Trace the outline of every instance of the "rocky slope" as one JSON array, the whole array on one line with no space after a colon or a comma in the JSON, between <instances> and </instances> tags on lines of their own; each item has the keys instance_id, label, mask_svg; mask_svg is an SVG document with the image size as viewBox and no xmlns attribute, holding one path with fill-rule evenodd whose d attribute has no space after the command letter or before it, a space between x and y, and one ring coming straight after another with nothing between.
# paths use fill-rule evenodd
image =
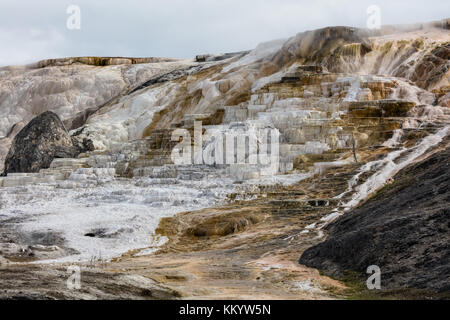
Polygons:
<instances>
[{"instance_id":1,"label":"rocky slope","mask_svg":"<svg viewBox=\"0 0 450 320\"><path fill-rule=\"evenodd\" d=\"M4 268L0 270L8 281L7 292L15 292L12 267L23 268L23 263L45 260L56 264L50 267L37 267L24 272L30 280L34 273L58 274L60 263L78 263L87 268L87 261L110 261L96 276L102 277L112 273L128 274L151 279L176 292L178 297L205 298L333 298L342 296L343 285L297 263L299 254L324 240L324 226L366 200L384 186L396 173L432 152L447 136L450 130L448 50L450 36L445 21L418 26L386 27L376 32L346 27L331 27L300 33L291 38L263 43L252 51L220 55L202 55L190 60L114 58L74 58L50 60L26 67L0 69L1 156L5 158L14 138L31 118L48 110L55 112L63 121L74 141L91 141L95 150L81 153L75 158L54 159L48 168L26 173L12 173L0 178L0 249ZM190 164L175 163L172 156L179 146L181 131L183 149L193 151ZM37 282L28 280L29 294L42 293ZM95 276L83 284L95 293ZM233 151L230 159L218 151L220 146ZM202 132L201 147L191 147ZM239 136L249 142L239 146ZM58 286L52 288L66 297ZM200 121L203 129L194 127Z\"/></svg>"},{"instance_id":2,"label":"rocky slope","mask_svg":"<svg viewBox=\"0 0 450 320\"><path fill-rule=\"evenodd\" d=\"M448 263L450 256L449 204L450 196L450 151L448 138L441 151L437 150L433 155L404 169L394 177L392 182L362 205L348 213L326 227L327 240L305 251L299 261L302 264L322 270L327 274L337 277L342 276L348 270L358 272L364 276L368 265L378 265L382 273L382 289L403 288L415 288L446 292L450 291L450 267Z\"/></svg>"},{"instance_id":3,"label":"rocky slope","mask_svg":"<svg viewBox=\"0 0 450 320\"><path fill-rule=\"evenodd\" d=\"M5 67L0 69L0 171L7 152L14 136L34 117L45 111L54 111L65 123L66 127L70 129L82 125L87 117L105 104L121 96L123 93L151 77L163 74L172 70L189 65L190 62L171 59L134 59L131 64L127 59L107 59L86 57L86 58L59 59L47 60L23 67Z\"/></svg>"}]
</instances>

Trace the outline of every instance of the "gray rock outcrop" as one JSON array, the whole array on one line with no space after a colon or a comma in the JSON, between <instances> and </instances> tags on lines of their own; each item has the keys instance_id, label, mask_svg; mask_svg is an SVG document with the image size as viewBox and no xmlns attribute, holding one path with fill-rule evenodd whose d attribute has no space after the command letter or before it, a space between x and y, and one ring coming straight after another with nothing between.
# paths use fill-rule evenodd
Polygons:
<instances>
[{"instance_id":1,"label":"gray rock outcrop","mask_svg":"<svg viewBox=\"0 0 450 320\"><path fill-rule=\"evenodd\" d=\"M58 116L51 111L47 111L32 119L17 135L14 139L5 161L5 167L3 175L10 173L23 172L37 172L41 169L49 167L54 158L72 158L85 151L92 150L92 142L86 141L77 141L71 137Z\"/></svg>"}]
</instances>

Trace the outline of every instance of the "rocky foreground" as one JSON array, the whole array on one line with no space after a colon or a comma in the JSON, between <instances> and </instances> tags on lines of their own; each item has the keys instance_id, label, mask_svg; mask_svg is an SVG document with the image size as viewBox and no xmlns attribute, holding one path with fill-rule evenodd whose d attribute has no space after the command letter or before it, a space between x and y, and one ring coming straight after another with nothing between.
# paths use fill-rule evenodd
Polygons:
<instances>
[{"instance_id":1,"label":"rocky foreground","mask_svg":"<svg viewBox=\"0 0 450 320\"><path fill-rule=\"evenodd\" d=\"M168 298L293 299L328 299L349 297L351 283L337 281L348 271L357 272L360 292L368 265L378 264L382 271L383 290L403 288L422 289L421 298L441 297L448 289L448 137L450 133L450 52L448 20L414 26L384 27L377 32L346 27L332 27L300 33L291 38L263 43L252 51L215 55L199 55L195 59L73 58L49 60L23 67L8 67L0 70L0 159L5 159L4 176L0 177L0 297L7 298L91 299L100 298L164 299ZM68 266L81 266L81 290L70 290L66 284ZM261 161L261 154L273 140L263 136L269 129L280 142L267 163ZM180 143L191 155L192 163L175 163L173 155ZM237 154L230 164L220 151L230 137ZM237 143L239 135L256 142L256 150ZM191 148L201 134L201 148Z\"/></svg>"},{"instance_id":2,"label":"rocky foreground","mask_svg":"<svg viewBox=\"0 0 450 320\"><path fill-rule=\"evenodd\" d=\"M395 176L393 181L362 205L343 216L325 228L328 236L325 241L305 251L298 263L323 270L328 276L343 277L345 272L352 271L365 274L367 267L372 264L380 266L382 273L382 281L384 289L403 288L414 288L447 293L450 291L450 252L449 248L450 238L449 210L450 190L450 151L448 138L445 144L433 154L421 161L407 167Z\"/></svg>"}]
</instances>

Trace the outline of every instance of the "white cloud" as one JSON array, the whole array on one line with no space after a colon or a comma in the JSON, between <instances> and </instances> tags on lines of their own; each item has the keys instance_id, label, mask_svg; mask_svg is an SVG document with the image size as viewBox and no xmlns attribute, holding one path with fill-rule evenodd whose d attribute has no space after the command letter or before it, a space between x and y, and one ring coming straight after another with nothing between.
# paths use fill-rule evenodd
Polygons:
<instances>
[{"instance_id":1,"label":"white cloud","mask_svg":"<svg viewBox=\"0 0 450 320\"><path fill-rule=\"evenodd\" d=\"M443 19L448 12L448 0L435 0L432 5L424 4L423 0L362 0L358 1L342 0L324 0L320 1L300 0L153 0L146 1L134 0L121 1L101 0L46 0L36 1L14 0L1 0L0 21L0 41L2 48L0 55L0 65L15 63L23 63L45 58L67 56L92 55L107 56L153 56L192 57L199 53L236 51L254 48L258 43L274 39L290 37L299 32L332 25L348 25L364 27L367 19L366 8L373 4L380 6L382 24L409 23ZM81 10L81 30L70 31L66 27L67 14L65 9L72 4L78 5Z\"/></svg>"},{"instance_id":2,"label":"white cloud","mask_svg":"<svg viewBox=\"0 0 450 320\"><path fill-rule=\"evenodd\" d=\"M59 48L64 44L64 36L56 30L45 30L33 28L27 29L7 29L0 28L0 42L2 45L2 50L0 50L0 65L12 65L29 63L52 56L61 56L58 52Z\"/></svg>"}]
</instances>

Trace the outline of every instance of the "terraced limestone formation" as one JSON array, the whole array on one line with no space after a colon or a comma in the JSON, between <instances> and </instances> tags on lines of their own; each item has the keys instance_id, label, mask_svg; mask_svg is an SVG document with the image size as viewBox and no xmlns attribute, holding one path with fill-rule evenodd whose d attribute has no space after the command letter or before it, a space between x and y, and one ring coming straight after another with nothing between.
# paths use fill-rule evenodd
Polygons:
<instances>
[{"instance_id":1,"label":"terraced limestone formation","mask_svg":"<svg viewBox=\"0 0 450 320\"><path fill-rule=\"evenodd\" d=\"M338 298L346 295L344 285L298 263L302 251L325 240L325 226L350 211L391 181L395 174L448 142L450 115L447 101L449 89L448 31L443 23L435 22L422 27L385 27L376 33L347 27L333 27L300 33L291 38L263 43L250 52L200 57L190 60L133 61L73 58L25 68L6 68L0 72L1 100L0 110L5 116L0 128L5 136L0 142L5 151L25 123L43 110L52 110L63 119L73 138L91 140L95 149L72 159L54 159L50 166L35 173L19 172L0 177L1 261L5 296L15 296L13 269L28 275L26 294L30 296L74 297L55 282L51 291L34 286L33 273L49 279L65 263L78 263L91 275L86 283L86 297L111 297L111 290L94 283L96 278L130 276L164 292L164 298ZM131 280L125 283L130 297L151 298ZM190 152L186 163L178 163L175 156L183 149ZM47 264L27 269L27 262L39 261Z\"/></svg>"}]
</instances>

